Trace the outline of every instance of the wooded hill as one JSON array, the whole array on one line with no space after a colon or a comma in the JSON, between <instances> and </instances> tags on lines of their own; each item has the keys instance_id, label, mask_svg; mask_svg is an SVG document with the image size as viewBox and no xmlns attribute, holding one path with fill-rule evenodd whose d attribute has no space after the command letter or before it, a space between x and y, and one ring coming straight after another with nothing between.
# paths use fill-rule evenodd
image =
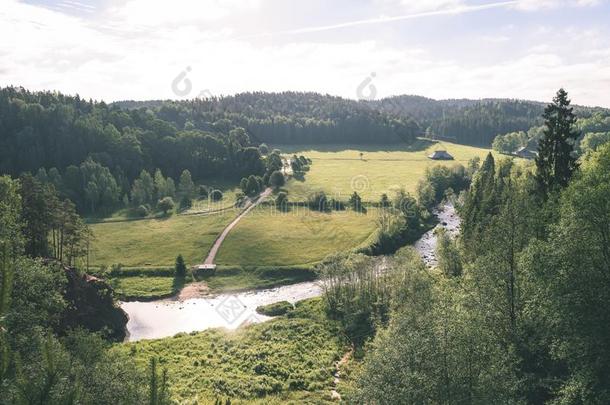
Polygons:
<instances>
[{"instance_id":1,"label":"wooded hill","mask_svg":"<svg viewBox=\"0 0 610 405\"><path fill-rule=\"evenodd\" d=\"M181 127L190 122L200 129L207 130L213 129L210 123L226 121L245 128L255 141L281 144L332 143L370 144L411 142L415 136L426 136L431 138L451 140L458 143L489 147L497 135L517 131L524 131L542 124L541 117L545 104L541 102L523 100L497 99L470 100L466 99L436 100L419 96L403 95L372 101L355 101L327 95L291 92L275 93L256 92L201 100L177 101L121 101L113 104L129 109L146 107L158 111L159 116ZM598 107L575 106L575 113L580 118L588 118L597 112L610 116L610 110Z\"/></svg>"}]
</instances>

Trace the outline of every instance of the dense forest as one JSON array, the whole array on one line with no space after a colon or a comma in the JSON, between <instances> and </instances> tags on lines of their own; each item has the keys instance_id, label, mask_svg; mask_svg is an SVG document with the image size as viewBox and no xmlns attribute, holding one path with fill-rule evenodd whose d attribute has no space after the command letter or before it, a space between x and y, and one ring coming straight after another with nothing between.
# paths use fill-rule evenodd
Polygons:
<instances>
[{"instance_id":1,"label":"dense forest","mask_svg":"<svg viewBox=\"0 0 610 405\"><path fill-rule=\"evenodd\" d=\"M577 159L572 152L579 133L575 125L576 119L565 92L561 90L543 113L545 127L535 165L524 165L508 158L497 160L490 153L474 175L470 187L455 200L462 219L461 232L456 240L442 238L437 247L439 258L438 271L426 268L415 251L407 249L392 257L387 270L380 275L370 258L352 254L330 260L321 267L329 316L341 321L362 362L348 402L388 404L406 403L467 404L509 403L550 404L607 404L610 400L609 306L610 232L610 143Z\"/></svg>"},{"instance_id":2,"label":"dense forest","mask_svg":"<svg viewBox=\"0 0 610 405\"><path fill-rule=\"evenodd\" d=\"M375 107L392 114L413 117L428 137L450 140L459 143L473 145L490 146L497 135L521 131L526 131L543 124L541 116L544 110L545 104L540 102L520 100L496 99L469 100L465 99L447 100L435 100L418 96L409 96L405 95L387 98L371 102ZM575 106L574 111L579 118L589 118L596 113L606 116L610 116L610 111L604 108Z\"/></svg>"},{"instance_id":3,"label":"dense forest","mask_svg":"<svg viewBox=\"0 0 610 405\"><path fill-rule=\"evenodd\" d=\"M412 142L414 136L426 136L432 138L449 140L463 144L489 146L497 135L518 131L527 131L531 128L542 125L541 115L544 109L544 103L531 101L500 99L466 100L436 100L418 96L396 96L374 101L354 101L331 96L312 93L267 93L241 93L234 96L176 102L158 100L141 102L129 101L114 103L128 109L147 107L158 111L160 117L173 123L179 128L193 124L199 129L208 130L213 128L210 123L224 120L245 128L252 137L259 142L282 144L333 143L349 143L356 144ZM575 106L575 114L581 118L589 118L596 113L608 116L610 111L602 108Z\"/></svg>"},{"instance_id":4,"label":"dense forest","mask_svg":"<svg viewBox=\"0 0 610 405\"><path fill-rule=\"evenodd\" d=\"M313 93L298 93L294 92L272 93L255 92L239 94L232 96L184 101L120 102L114 104L132 109L144 106L150 106L155 108L159 117L172 123L179 128L186 126L205 130L224 129L234 126L244 127L255 142L278 144L335 144L346 143L357 144L378 143L382 144L403 142L410 143L423 132L412 118L387 114L364 103L332 96Z\"/></svg>"}]
</instances>

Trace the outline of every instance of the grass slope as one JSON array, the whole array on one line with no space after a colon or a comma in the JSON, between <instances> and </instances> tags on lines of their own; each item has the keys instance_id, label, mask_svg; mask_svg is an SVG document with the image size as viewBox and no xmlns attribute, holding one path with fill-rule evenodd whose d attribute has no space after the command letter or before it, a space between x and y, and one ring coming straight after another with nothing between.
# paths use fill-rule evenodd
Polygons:
<instances>
[{"instance_id":1,"label":"grass slope","mask_svg":"<svg viewBox=\"0 0 610 405\"><path fill-rule=\"evenodd\" d=\"M221 265L252 265L263 266L286 265L303 265L318 262L328 255L340 251L344 251L362 245L375 230L377 214L375 209L370 209L367 214L356 213L350 210L328 213L312 211L304 207L294 207L288 212L280 212L268 206L262 206L257 208L239 222L227 237L220 249L216 262Z\"/></svg>"},{"instance_id":2,"label":"grass slope","mask_svg":"<svg viewBox=\"0 0 610 405\"><path fill-rule=\"evenodd\" d=\"M121 222L99 223L91 225L95 239L92 246L91 262L93 266L119 264L129 267L154 266L173 266L177 255L182 254L187 265L201 263L207 254L215 239L222 230L236 215L235 209L223 213L205 216L173 216L161 219L150 219Z\"/></svg>"},{"instance_id":3,"label":"grass slope","mask_svg":"<svg viewBox=\"0 0 610 405\"><path fill-rule=\"evenodd\" d=\"M296 308L282 317L260 324L255 324L230 332L220 329L214 329L188 335L179 333L176 337L117 345L115 349L127 352L135 358L136 363L145 371L151 357L157 356L162 367L167 368L173 399L187 403L213 404L216 398L231 398L231 403L264 403L268 404L301 403L320 403L329 401L334 367L333 363L340 358L344 350L337 326L325 318L320 298L297 303Z\"/></svg>"},{"instance_id":4,"label":"grass slope","mask_svg":"<svg viewBox=\"0 0 610 405\"><path fill-rule=\"evenodd\" d=\"M443 142L435 142L420 140L413 146L406 145L350 146L346 145L324 146L317 145L291 146L276 146L286 154L304 155L312 160L311 170L306 173L304 180L290 179L286 187L291 201L305 200L312 191L323 190L339 199L346 200L355 189L365 201L378 201L382 193L391 193L391 190L405 187L407 191L414 192L418 181L421 179L427 167L441 164L450 166L457 163L466 164L468 160L476 156L484 159L489 150L480 148ZM436 161L428 159L428 155L438 149L446 150L456 159L453 161ZM362 161L359 153L363 153Z\"/></svg>"}]
</instances>

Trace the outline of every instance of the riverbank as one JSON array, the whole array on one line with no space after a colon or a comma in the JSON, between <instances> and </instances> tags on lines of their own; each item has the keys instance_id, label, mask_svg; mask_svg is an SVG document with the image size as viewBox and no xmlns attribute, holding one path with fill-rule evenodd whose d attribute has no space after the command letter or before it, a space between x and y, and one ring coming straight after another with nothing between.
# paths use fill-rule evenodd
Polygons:
<instances>
[{"instance_id":1,"label":"riverbank","mask_svg":"<svg viewBox=\"0 0 610 405\"><path fill-rule=\"evenodd\" d=\"M251 269L235 268L217 269L217 273L199 281L205 282L205 287L200 283L197 288L206 296L189 295L180 300L174 298L145 302L123 302L121 306L129 316L128 329L130 333L130 340L148 339L167 337L182 332L190 332L218 327L234 329L245 323L257 323L271 319L256 313L256 307L270 304L280 301L295 303L301 300L322 295L321 287L314 281L316 276L312 267L300 269L288 267L285 268L265 268ZM415 243L414 247L428 266L435 267L436 228L442 227L455 236L459 230L460 221L453 204L446 204L433 212L440 220L435 228L427 232ZM229 311L232 315L227 318L222 311Z\"/></svg>"},{"instance_id":2,"label":"riverbank","mask_svg":"<svg viewBox=\"0 0 610 405\"><path fill-rule=\"evenodd\" d=\"M131 356L142 370L147 370L151 357L156 357L168 372L172 398L181 403L213 403L218 398L224 404L227 399L269 404L300 403L330 403L336 362L340 360L346 349L346 343L341 337L340 329L336 322L328 319L324 313L322 299L300 300L286 315L274 318L268 322L255 324L235 330L228 330L216 328L188 334L182 333L170 338L132 342L115 346L114 350L120 351Z\"/></svg>"}]
</instances>

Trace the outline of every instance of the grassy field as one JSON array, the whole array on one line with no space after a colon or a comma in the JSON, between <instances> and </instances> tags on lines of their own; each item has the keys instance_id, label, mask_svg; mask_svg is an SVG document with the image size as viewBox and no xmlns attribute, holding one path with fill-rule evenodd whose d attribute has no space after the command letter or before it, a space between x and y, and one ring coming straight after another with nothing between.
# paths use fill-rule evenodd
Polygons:
<instances>
[{"instance_id":1,"label":"grassy field","mask_svg":"<svg viewBox=\"0 0 610 405\"><path fill-rule=\"evenodd\" d=\"M217 263L221 265L304 265L318 262L328 255L340 251L345 251L363 244L375 230L377 214L375 209L370 209L367 214L356 213L350 210L328 213L321 213L302 207L292 207L291 211L283 213L264 206L257 208L239 222L224 241L217 257Z\"/></svg>"},{"instance_id":2,"label":"grassy field","mask_svg":"<svg viewBox=\"0 0 610 405\"><path fill-rule=\"evenodd\" d=\"M175 400L187 403L213 404L216 399L230 399L233 404L245 403L276 404L322 403L330 401L330 392L333 380L334 362L340 358L345 350L344 343L340 340L337 325L325 318L320 298L297 303L296 308L285 315L264 323L250 325L233 332L217 329L186 335L182 334L169 338L116 345L115 350L123 351L134 357L137 365L146 370L152 356L158 357L161 367L167 368L172 395Z\"/></svg>"},{"instance_id":3,"label":"grassy field","mask_svg":"<svg viewBox=\"0 0 610 405\"><path fill-rule=\"evenodd\" d=\"M149 219L120 222L97 223L91 225L95 239L92 245L91 262L93 266L119 264L129 267L154 266L173 266L177 255L182 254L188 266L201 263L207 254L209 249L220 232L236 215L235 209L215 215L173 216L161 219Z\"/></svg>"},{"instance_id":4,"label":"grassy field","mask_svg":"<svg viewBox=\"0 0 610 405\"><path fill-rule=\"evenodd\" d=\"M378 201L382 193L390 193L394 189L403 187L410 192L414 192L418 181L423 175L427 167L442 164L450 166L457 163L466 164L472 158L477 156L483 159L490 150L480 148L443 142L436 143L420 139L415 145L379 145L355 146L339 145L330 146L320 145L289 146L273 145L289 156L295 153L312 159L311 170L305 174L304 180L290 179L286 187L291 201L304 201L312 191L322 190L345 201L354 190L360 194L364 201ZM426 157L437 149L447 150L456 160L450 161L433 161ZM359 153L363 153L362 160Z\"/></svg>"}]
</instances>

